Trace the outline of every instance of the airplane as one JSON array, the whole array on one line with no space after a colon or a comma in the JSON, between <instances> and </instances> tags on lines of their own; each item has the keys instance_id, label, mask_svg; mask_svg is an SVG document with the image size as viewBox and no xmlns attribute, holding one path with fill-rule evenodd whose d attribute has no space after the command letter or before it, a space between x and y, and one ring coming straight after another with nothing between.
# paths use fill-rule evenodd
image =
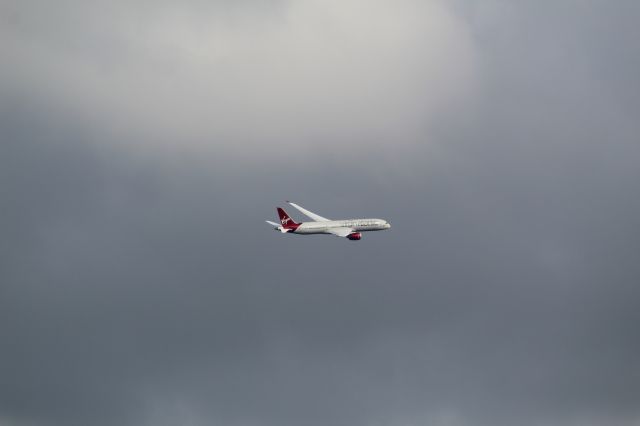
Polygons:
<instances>
[{"instance_id":1,"label":"airplane","mask_svg":"<svg viewBox=\"0 0 640 426\"><path fill-rule=\"evenodd\" d=\"M284 209L277 207L277 211L280 219L280 224L266 220L266 222L282 233L307 234L328 234L353 240L361 240L363 231L377 231L389 229L391 226L388 221L380 219L360 219L338 220L331 220L311 212L292 202L286 201L290 205L314 221L308 222L296 223L287 213Z\"/></svg>"}]
</instances>

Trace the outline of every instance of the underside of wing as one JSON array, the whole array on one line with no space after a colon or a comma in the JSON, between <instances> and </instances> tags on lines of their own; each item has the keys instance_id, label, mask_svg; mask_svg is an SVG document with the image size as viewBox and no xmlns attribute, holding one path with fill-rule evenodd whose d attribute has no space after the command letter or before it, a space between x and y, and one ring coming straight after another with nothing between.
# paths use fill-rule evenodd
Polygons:
<instances>
[{"instance_id":1,"label":"underside of wing","mask_svg":"<svg viewBox=\"0 0 640 426\"><path fill-rule=\"evenodd\" d=\"M326 222L331 220L326 218L325 218L307 210L300 206L292 202L287 201L287 203L301 212L301 213L315 221L320 222Z\"/></svg>"},{"instance_id":2,"label":"underside of wing","mask_svg":"<svg viewBox=\"0 0 640 426\"><path fill-rule=\"evenodd\" d=\"M352 228L346 227L341 227L337 228L331 228L326 231L336 236L346 238L346 237L354 232Z\"/></svg>"}]
</instances>

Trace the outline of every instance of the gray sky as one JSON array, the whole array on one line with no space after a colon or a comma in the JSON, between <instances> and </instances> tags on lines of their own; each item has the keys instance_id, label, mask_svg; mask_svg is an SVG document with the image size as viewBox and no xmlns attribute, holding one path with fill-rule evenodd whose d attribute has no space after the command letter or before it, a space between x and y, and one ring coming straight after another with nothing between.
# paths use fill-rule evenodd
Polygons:
<instances>
[{"instance_id":1,"label":"gray sky","mask_svg":"<svg viewBox=\"0 0 640 426\"><path fill-rule=\"evenodd\" d=\"M296 426L638 425L640 421L640 167L639 4L631 1L502 2L434 1L127 1L106 3L68 1L0 1L0 236L0 425L165 425ZM366 234L358 244L337 238L282 236L263 223L286 198L330 218L383 217L394 225L389 232Z\"/></svg>"}]
</instances>

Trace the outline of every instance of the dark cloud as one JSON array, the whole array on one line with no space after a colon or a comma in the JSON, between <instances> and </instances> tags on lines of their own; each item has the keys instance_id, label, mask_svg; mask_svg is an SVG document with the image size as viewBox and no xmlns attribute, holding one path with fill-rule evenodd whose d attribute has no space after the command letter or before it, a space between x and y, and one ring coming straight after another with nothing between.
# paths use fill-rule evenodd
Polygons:
<instances>
[{"instance_id":1,"label":"dark cloud","mask_svg":"<svg viewBox=\"0 0 640 426\"><path fill-rule=\"evenodd\" d=\"M244 424L259 425L539 425L636 424L640 416L640 340L639 239L637 79L640 70L636 44L638 8L632 3L568 2L558 5L485 3L429 6L442 20L443 45L470 49L440 70L452 70L458 61L473 65L469 75L444 79L443 84L469 82L462 92L440 92L441 108L426 99L443 74L417 79L415 72L435 57L433 41L424 40L426 61L408 61L429 33L406 31L399 75L412 77L400 90L384 72L348 93L346 110L302 109L328 129L303 119L298 129L276 121L265 148L252 125L278 90L288 98L274 109L289 114L294 103L322 93L278 83L245 115L241 108L222 111L232 125L189 121L200 106L203 117L223 106L196 94L205 82L191 68L177 72L176 77L197 76L193 86L183 81L157 96L154 84L170 81L156 60L178 60L195 39L172 29L160 45L176 44L174 53L153 54L154 25L169 17L180 16L197 26L208 13L235 25L219 34L239 49L250 49L234 31L250 22L279 26L292 5L275 3L255 9L219 3L156 6L142 2L113 7L102 20L93 5L75 15L72 1L45 13L17 3L2 6L11 12L1 47L12 61L0 83L0 191L2 195L0 259L0 421L12 425ZM262 221L274 217L273 205L288 197L328 217L388 217L394 227L353 244L336 238L280 236ZM359 132L357 128L391 110L371 108L347 125L359 95L381 80L389 87L370 89L379 95L393 94L402 114ZM370 32L352 3L328 9L343 30L346 15L360 31ZM178 137L188 126L163 126L183 104L187 111L180 121L202 125L202 133ZM230 64L247 74L231 83L236 90L245 81L265 90L244 59ZM131 93L138 69L148 70L160 69L149 86ZM354 63L330 87L331 97L364 68ZM317 25L318 6L311 1L292 15ZM390 25L396 29L412 15L382 5L371 13L394 10ZM129 18L115 18L130 9L138 18L142 41L132 36ZM367 38L352 38L355 51L371 62ZM310 77L310 54L287 59ZM137 48L152 58L137 59L122 52ZM154 104L175 96L180 102L168 109ZM36 68L71 72L48 76ZM341 47L331 36L319 45ZM344 131L337 144L323 140ZM209 69L211 62L186 61ZM80 45L84 33L91 47Z\"/></svg>"}]
</instances>

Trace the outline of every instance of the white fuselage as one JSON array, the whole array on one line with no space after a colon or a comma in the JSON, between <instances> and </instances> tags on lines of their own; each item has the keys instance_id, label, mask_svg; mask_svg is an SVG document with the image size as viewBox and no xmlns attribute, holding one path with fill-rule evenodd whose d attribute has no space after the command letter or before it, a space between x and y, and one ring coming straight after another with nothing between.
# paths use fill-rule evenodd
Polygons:
<instances>
[{"instance_id":1,"label":"white fuselage","mask_svg":"<svg viewBox=\"0 0 640 426\"><path fill-rule=\"evenodd\" d=\"M292 232L298 234L320 234L331 233L329 230L339 228L351 228L353 232L374 231L385 230L390 228L390 224L386 221L381 219L368 219L363 219L333 220L330 221L314 222L303 222Z\"/></svg>"}]
</instances>

